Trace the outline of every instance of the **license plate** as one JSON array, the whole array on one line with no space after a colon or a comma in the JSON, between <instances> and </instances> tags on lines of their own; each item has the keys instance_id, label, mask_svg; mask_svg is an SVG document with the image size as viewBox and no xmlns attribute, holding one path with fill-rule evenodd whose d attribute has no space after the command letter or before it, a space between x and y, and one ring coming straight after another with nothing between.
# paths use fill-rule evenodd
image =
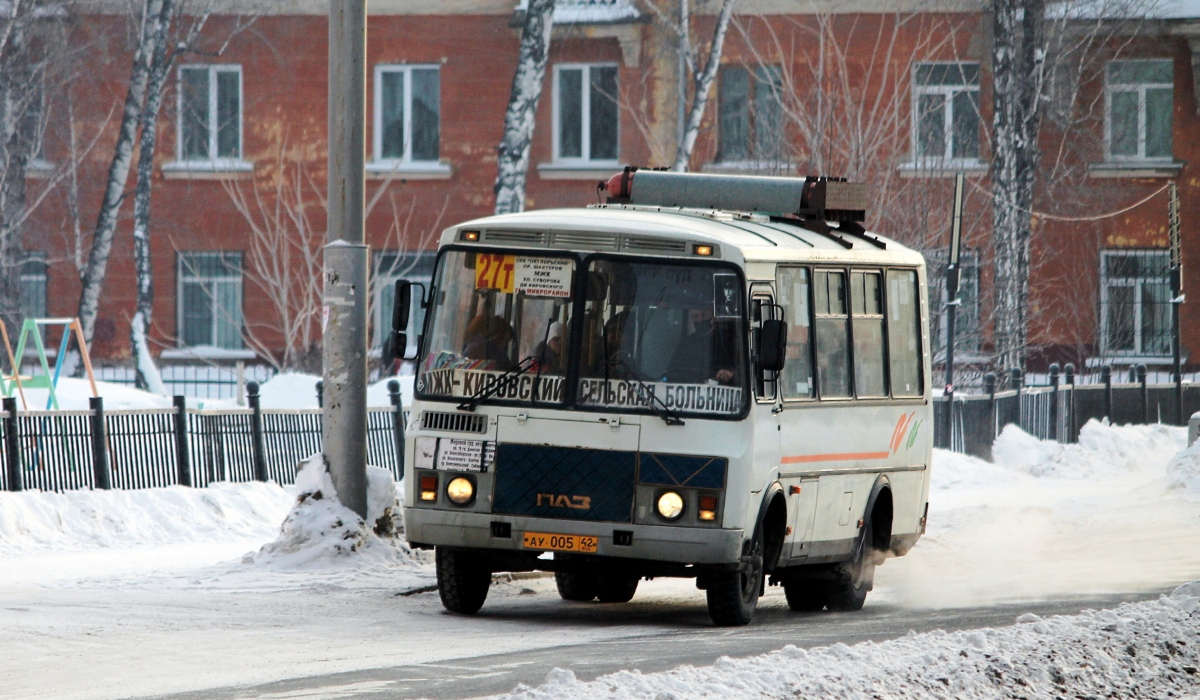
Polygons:
<instances>
[{"instance_id":1,"label":"license plate","mask_svg":"<svg viewBox=\"0 0 1200 700\"><path fill-rule=\"evenodd\" d=\"M597 551L598 538L594 536L587 536L532 532L526 532L523 536L523 547L529 549L593 553Z\"/></svg>"}]
</instances>

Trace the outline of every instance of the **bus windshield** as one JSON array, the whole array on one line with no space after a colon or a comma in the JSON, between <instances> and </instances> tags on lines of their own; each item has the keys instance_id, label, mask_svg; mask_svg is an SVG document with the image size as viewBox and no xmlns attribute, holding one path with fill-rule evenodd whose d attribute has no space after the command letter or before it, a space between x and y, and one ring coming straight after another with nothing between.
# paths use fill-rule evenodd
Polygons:
<instances>
[{"instance_id":1,"label":"bus windshield","mask_svg":"<svg viewBox=\"0 0 1200 700\"><path fill-rule=\"evenodd\" d=\"M582 406L655 410L656 405L678 413L737 415L742 409L745 398L742 287L739 275L730 268L712 265L644 262L603 259L593 261L588 268L578 399Z\"/></svg>"},{"instance_id":2,"label":"bus windshield","mask_svg":"<svg viewBox=\"0 0 1200 700\"><path fill-rule=\"evenodd\" d=\"M522 364L529 369L513 381L507 381L492 395L494 399L550 403L561 403L569 348L573 279L576 263L572 257L455 251L447 251L441 258L436 280L428 335L416 387L423 393L454 397L471 397L483 391L492 380Z\"/></svg>"}]
</instances>

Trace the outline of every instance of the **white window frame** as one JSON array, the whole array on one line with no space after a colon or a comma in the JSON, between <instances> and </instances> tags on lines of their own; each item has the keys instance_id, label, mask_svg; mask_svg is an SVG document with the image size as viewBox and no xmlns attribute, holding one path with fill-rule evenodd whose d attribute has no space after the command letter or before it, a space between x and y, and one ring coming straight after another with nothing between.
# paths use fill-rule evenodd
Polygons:
<instances>
[{"instance_id":1,"label":"white window frame","mask_svg":"<svg viewBox=\"0 0 1200 700\"><path fill-rule=\"evenodd\" d=\"M437 166L440 162L440 143L439 147L439 160L414 160L412 156L413 141L412 136L412 85L412 69L432 69L438 72L439 94L438 117L440 136L442 120L440 81L441 83L440 64L376 64L374 72L373 97L374 101L373 120L373 164L390 168L401 166ZM403 129L405 152L401 158L383 157L382 77L384 73L397 73L404 73L404 120Z\"/></svg>"},{"instance_id":2,"label":"white window frame","mask_svg":"<svg viewBox=\"0 0 1200 700\"><path fill-rule=\"evenodd\" d=\"M244 148L244 78L242 64L185 64L178 67L176 98L177 98L176 161L173 165L175 169L186 169L190 166L196 169L217 169L244 170L246 165L243 160ZM207 69L209 80L208 96L209 100L209 159L184 159L184 146L183 123L184 116L182 83L184 70ZM218 150L217 107L218 94L216 74L220 72L236 72L238 76L238 154L233 157L215 157Z\"/></svg>"},{"instance_id":3,"label":"white window frame","mask_svg":"<svg viewBox=\"0 0 1200 700\"><path fill-rule=\"evenodd\" d=\"M21 303L24 307L24 300L23 295L25 291L30 289L32 285L41 282L41 297L39 305L41 309L41 317L49 314L49 266L43 257L35 255L28 258L20 263L22 268L19 274L22 293ZM26 272L24 268L25 264L31 262L41 264L41 271L37 273ZM24 308L21 313L24 315Z\"/></svg>"},{"instance_id":4,"label":"white window frame","mask_svg":"<svg viewBox=\"0 0 1200 700\"><path fill-rule=\"evenodd\" d=\"M204 255L223 255L229 253L241 253L243 266L245 262L245 252L238 250L187 250L178 252L176 263L176 327L177 343L180 348L197 347L223 347L218 345L218 312L216 308L215 292L209 291L209 297L214 306L210 342L207 346L192 346L184 343L184 297L183 290L186 270L185 257ZM245 295L244 272L237 274L201 277L193 276L185 280L193 283L200 281L205 283L236 282L239 287L239 300L241 304L241 324L238 330L240 341L239 348L221 348L231 350L245 349Z\"/></svg>"},{"instance_id":5,"label":"white window frame","mask_svg":"<svg viewBox=\"0 0 1200 700\"><path fill-rule=\"evenodd\" d=\"M977 95L976 104L980 104L979 99L980 85L919 85L916 78L918 66L948 65L952 66L975 65L977 69L981 68L980 63L968 61L922 61L913 63L912 74L912 86L911 131L913 164L919 166L935 166L945 168L963 168L972 169L981 167L982 162L979 157L963 158L953 154L953 98L956 93L974 91ZM946 156L927 156L919 153L920 133L920 95L941 94L945 96L945 104L943 110L943 128ZM982 117L980 113L979 122L982 126Z\"/></svg>"},{"instance_id":6,"label":"white window frame","mask_svg":"<svg viewBox=\"0 0 1200 700\"><path fill-rule=\"evenodd\" d=\"M1100 288L1100 335L1101 355L1108 357L1137 360L1137 359L1158 360L1170 356L1170 350L1155 354L1145 352L1142 334L1143 323L1142 285L1149 281L1159 284L1169 283L1169 277L1157 278L1151 277L1121 278L1110 278L1108 271L1108 259L1115 257L1146 257L1153 253L1162 255L1168 261L1171 253L1165 249L1116 249L1101 251ZM1130 350L1117 350L1109 347L1109 292L1110 286L1134 287L1133 339L1134 348Z\"/></svg>"},{"instance_id":7,"label":"white window frame","mask_svg":"<svg viewBox=\"0 0 1200 700\"><path fill-rule=\"evenodd\" d=\"M1147 89L1171 88L1174 100L1174 83L1111 83L1109 69L1113 63L1149 63L1154 62L1171 64L1171 72L1174 77L1174 67L1172 59L1124 59L1119 61L1113 61L1105 68L1105 90L1104 141L1106 158L1112 162L1173 162L1173 154L1165 156L1146 156L1147 120L1147 112L1146 93ZM1112 97L1114 92L1134 92L1138 93L1138 122L1137 155L1118 155L1112 153Z\"/></svg>"},{"instance_id":8,"label":"white window frame","mask_svg":"<svg viewBox=\"0 0 1200 700\"><path fill-rule=\"evenodd\" d=\"M617 159L592 159L585 154L591 154L590 131L590 123L591 69L596 68L616 68L618 72L618 90L620 81L619 66L616 62L599 62L597 63L563 63L554 65L552 91L552 127L553 161L556 165L570 165L596 167L618 167L620 154L620 95L615 96L617 103L617 120L616 129ZM559 85L560 72L566 70L583 69L581 96L581 149L582 157L563 158L560 154L560 109L561 105Z\"/></svg>"}]
</instances>

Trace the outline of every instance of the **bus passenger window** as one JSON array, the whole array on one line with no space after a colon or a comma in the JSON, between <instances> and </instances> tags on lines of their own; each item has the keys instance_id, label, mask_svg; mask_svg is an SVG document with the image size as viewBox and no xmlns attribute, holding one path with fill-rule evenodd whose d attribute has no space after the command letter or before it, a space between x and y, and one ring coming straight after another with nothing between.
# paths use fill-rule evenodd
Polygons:
<instances>
[{"instance_id":1,"label":"bus passenger window","mask_svg":"<svg viewBox=\"0 0 1200 700\"><path fill-rule=\"evenodd\" d=\"M838 271L817 271L814 278L816 349L819 388L821 397L848 397L850 393L849 372L849 353L845 273Z\"/></svg>"},{"instance_id":2,"label":"bus passenger window","mask_svg":"<svg viewBox=\"0 0 1200 700\"><path fill-rule=\"evenodd\" d=\"M920 345L920 329L918 299L917 276L914 271L893 270L888 272L888 339L890 363L890 376L893 396L919 396L923 394L922 377L922 351Z\"/></svg>"},{"instance_id":3,"label":"bus passenger window","mask_svg":"<svg viewBox=\"0 0 1200 700\"><path fill-rule=\"evenodd\" d=\"M780 379L784 399L809 398L813 397L813 385L811 351L811 317L809 303L809 273L807 268L780 268L778 284L785 319L788 325L786 355L786 361Z\"/></svg>"},{"instance_id":4,"label":"bus passenger window","mask_svg":"<svg viewBox=\"0 0 1200 700\"><path fill-rule=\"evenodd\" d=\"M887 388L885 384L884 363L883 314L879 272L853 271L851 275L851 288L854 348L854 370L856 394L860 397L878 397L887 396Z\"/></svg>"}]
</instances>

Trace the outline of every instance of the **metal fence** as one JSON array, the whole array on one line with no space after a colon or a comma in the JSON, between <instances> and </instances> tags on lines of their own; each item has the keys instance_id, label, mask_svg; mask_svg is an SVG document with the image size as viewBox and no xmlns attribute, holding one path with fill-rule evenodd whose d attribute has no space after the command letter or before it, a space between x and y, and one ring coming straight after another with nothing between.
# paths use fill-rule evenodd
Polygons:
<instances>
[{"instance_id":1,"label":"metal fence","mask_svg":"<svg viewBox=\"0 0 1200 700\"><path fill-rule=\"evenodd\" d=\"M176 395L173 408L105 411L102 399L92 399L90 411L17 411L16 399L6 398L0 418L0 490L38 489L48 491L99 488L137 489L178 485L201 487L216 481L275 481L282 484L294 483L297 465L321 449L321 409L260 409L256 383L247 384L249 409L200 410L187 407L187 399ZM400 406L399 385L391 383L392 407L368 409L368 463L389 469L397 480L403 476L403 427L407 417Z\"/></svg>"},{"instance_id":2,"label":"metal fence","mask_svg":"<svg viewBox=\"0 0 1200 700\"><path fill-rule=\"evenodd\" d=\"M981 394L954 394L952 413L946 396L934 399L935 446L969 454L991 460L993 441L1007 425L1014 424L1035 437L1066 443L1077 442L1081 427L1090 420L1108 419L1112 424L1141 424L1160 423L1186 425L1188 417L1200 409L1200 384L1150 383L1144 369L1134 372L1134 383L1113 383L1111 371L1104 373L1102 383L1079 384L1071 374L1061 376L1052 368L1049 385L1026 387L1020 374L1015 374L1008 383L1017 388L997 390L994 377L985 383L985 392Z\"/></svg>"},{"instance_id":3,"label":"metal fence","mask_svg":"<svg viewBox=\"0 0 1200 700\"><path fill-rule=\"evenodd\" d=\"M165 386L172 394L201 399L225 399L236 398L239 394L239 386L244 386L250 382L265 383L277 373L270 365L244 365L240 368L235 365L188 365L163 365L159 371ZM132 386L136 385L136 369L128 366L100 366L95 368L96 379L104 381Z\"/></svg>"}]
</instances>

